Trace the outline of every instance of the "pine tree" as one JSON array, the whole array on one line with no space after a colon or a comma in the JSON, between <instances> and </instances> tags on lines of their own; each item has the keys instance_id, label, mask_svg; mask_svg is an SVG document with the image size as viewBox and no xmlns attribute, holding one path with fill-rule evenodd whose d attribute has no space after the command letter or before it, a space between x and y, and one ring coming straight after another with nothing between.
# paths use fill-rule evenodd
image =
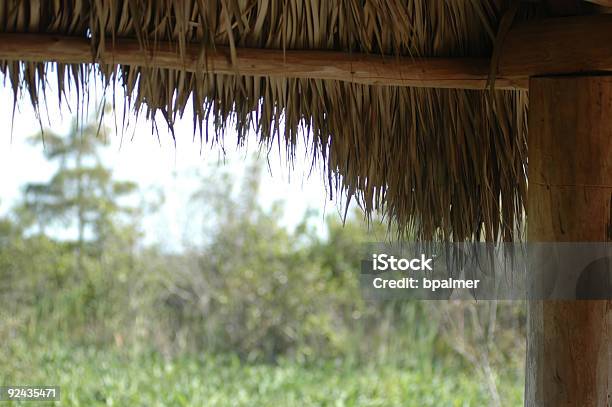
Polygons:
<instances>
[{"instance_id":1,"label":"pine tree","mask_svg":"<svg viewBox=\"0 0 612 407\"><path fill-rule=\"evenodd\" d=\"M134 210L119 204L121 198L129 195L137 189L133 182L120 182L113 180L111 170L103 166L99 152L107 143L107 129L95 119L81 125L75 118L67 135L63 135L47 130L32 137L32 143L44 145L44 155L50 161L58 163L58 168L49 181L44 183L30 183L25 186L24 193L25 197L21 212L29 214L32 221L38 224L39 233L45 233L47 227L63 228L71 232L76 232L75 238L71 239L76 249L78 265L82 265L82 259L85 252L100 253L104 248L105 241L111 237L115 231L117 215Z\"/></svg>"}]
</instances>

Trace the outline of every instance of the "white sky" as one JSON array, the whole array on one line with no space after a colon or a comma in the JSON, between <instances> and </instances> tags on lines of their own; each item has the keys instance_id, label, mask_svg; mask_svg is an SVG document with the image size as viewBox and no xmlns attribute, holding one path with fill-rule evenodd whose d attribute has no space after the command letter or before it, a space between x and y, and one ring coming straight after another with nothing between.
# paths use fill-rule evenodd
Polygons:
<instances>
[{"instance_id":1,"label":"white sky","mask_svg":"<svg viewBox=\"0 0 612 407\"><path fill-rule=\"evenodd\" d=\"M184 118L176 124L176 149L170 134L159 121L159 140L151 132L151 125L142 117L133 128L124 133L122 143L121 134L111 134L110 147L104 157L105 165L110 166L117 180L131 180L137 182L141 191L160 187L166 195L165 205L159 213L145 221L145 241L149 243L160 243L170 249L177 249L175 242L183 241L186 227L189 223L187 205L190 196L199 185L193 174L199 171L207 173L225 168L240 176L248 156L259 150L254 135L250 135L248 147L236 151L236 134L229 134L225 142L225 157L219 147L204 146L201 154L199 139L193 140L192 131L192 114L187 112ZM2 86L4 78L0 75L0 175L0 214L5 214L19 196L23 184L35 181L41 182L49 179L56 166L44 160L42 146L31 146L25 142L26 137L40 132L40 126L26 94L19 101L11 134L11 118L13 107L13 95L9 86ZM316 209L319 214L312 225L322 232L324 228L324 217L338 212L339 204L328 201L320 168L310 173L309 163L299 159L306 155L304 146L300 146L294 167L290 172L286 159L278 157L278 150L270 154L270 173L264 171L260 201L266 207L279 200L285 201L285 215L281 222L291 229L301 220L307 209ZM46 111L51 119L51 128L58 133L64 133L68 130L72 114L66 105L59 109L56 91L47 90L47 105L42 108L44 125L49 126ZM73 100L69 104L73 109L77 103ZM117 100L123 100L119 94Z\"/></svg>"}]
</instances>

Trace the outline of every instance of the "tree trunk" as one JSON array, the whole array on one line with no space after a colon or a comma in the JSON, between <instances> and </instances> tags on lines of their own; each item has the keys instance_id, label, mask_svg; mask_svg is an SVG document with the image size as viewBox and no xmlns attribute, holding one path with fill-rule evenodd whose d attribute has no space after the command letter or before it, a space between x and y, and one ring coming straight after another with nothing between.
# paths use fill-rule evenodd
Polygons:
<instances>
[{"instance_id":1,"label":"tree trunk","mask_svg":"<svg viewBox=\"0 0 612 407\"><path fill-rule=\"evenodd\" d=\"M78 229L77 242L77 266L79 274L83 272L83 264L85 233L84 191L84 185L82 161L84 140L81 137L77 142L76 160L75 169L77 172L77 225ZM73 137L78 137L78 125L75 126Z\"/></svg>"},{"instance_id":2,"label":"tree trunk","mask_svg":"<svg viewBox=\"0 0 612 407\"><path fill-rule=\"evenodd\" d=\"M601 242L610 240L612 220L612 92L612 76L557 77L534 78L530 79L529 145L528 240L532 242ZM611 373L610 354L612 340L610 302L602 300L584 301L530 301L528 311L528 325L525 406L608 406L611 402L609 385Z\"/></svg>"}]
</instances>

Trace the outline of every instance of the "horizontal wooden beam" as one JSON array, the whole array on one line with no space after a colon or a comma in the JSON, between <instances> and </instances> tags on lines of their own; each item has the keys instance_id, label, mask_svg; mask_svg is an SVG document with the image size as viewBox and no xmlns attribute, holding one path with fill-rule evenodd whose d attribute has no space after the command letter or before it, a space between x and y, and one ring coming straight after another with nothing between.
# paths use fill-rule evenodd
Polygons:
<instances>
[{"instance_id":1,"label":"horizontal wooden beam","mask_svg":"<svg viewBox=\"0 0 612 407\"><path fill-rule=\"evenodd\" d=\"M132 39L117 39L114 44L107 40L105 51L97 58L92 57L92 47L89 39L33 34L0 34L0 59L40 62L85 63L91 62L127 65L150 66L159 68L182 69L192 72L206 70L213 73L233 75L237 73L248 76L262 76L338 80L370 85L381 85L427 87L484 89L489 71L489 60L485 58L419 58L370 55L342 52L306 50L289 50L238 48L236 66L231 63L229 48L220 47L208 52L205 69L199 46L188 46L181 58L176 44L158 42L153 50L144 53L138 42ZM514 88L517 84L499 77L497 87Z\"/></svg>"},{"instance_id":2,"label":"horizontal wooden beam","mask_svg":"<svg viewBox=\"0 0 612 407\"><path fill-rule=\"evenodd\" d=\"M519 24L509 32L504 42L498 66L498 72L500 76L515 78L521 78L548 75L561 75L606 72L612 72L612 15L606 14L587 16L558 18L529 23Z\"/></svg>"},{"instance_id":3,"label":"horizontal wooden beam","mask_svg":"<svg viewBox=\"0 0 612 407\"><path fill-rule=\"evenodd\" d=\"M234 65L231 61L229 48L217 47L215 51L209 51L204 66L199 45L188 45L181 56L177 45L159 41L152 50L143 51L136 40L119 38L113 43L107 39L105 50L97 57L93 55L90 39L41 34L0 34L0 60L13 60L41 62L121 64L185 70L192 72L205 70L217 74L322 79L343 81L371 85L474 89L485 89L490 70L490 58L422 58L370 55L344 52L308 50L284 50L238 48ZM540 21L517 26L509 31L502 47L496 74L495 89L527 89L529 77L541 75L612 71L612 15L572 17Z\"/></svg>"}]
</instances>

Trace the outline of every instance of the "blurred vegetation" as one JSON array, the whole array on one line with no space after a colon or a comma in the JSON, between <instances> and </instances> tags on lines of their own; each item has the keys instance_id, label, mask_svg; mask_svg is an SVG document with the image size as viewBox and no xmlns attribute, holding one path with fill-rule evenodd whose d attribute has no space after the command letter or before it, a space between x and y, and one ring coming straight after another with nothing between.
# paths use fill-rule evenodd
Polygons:
<instances>
[{"instance_id":1,"label":"blurred vegetation","mask_svg":"<svg viewBox=\"0 0 612 407\"><path fill-rule=\"evenodd\" d=\"M267 211L258 204L261 165L254 160L239 182L226 172L201 177L201 188L192 195L190 210L200 238L181 253L169 253L161 247L143 247L139 228L140 212L126 203L139 193L134 184L115 181L99 158L103 129L96 122L74 127L68 136L45 133L47 159L58 161L58 169L48 183L26 185L22 201L0 223L0 379L5 384L60 384L64 393L64 405L421 405L522 405L524 316L522 304L487 302L366 302L361 297L358 283L360 243L386 238L385 229L374 221L368 229L356 214L344 222L330 215L324 237L313 230L309 214L293 232L278 223L285 209L280 202Z\"/></svg>"},{"instance_id":2,"label":"blurred vegetation","mask_svg":"<svg viewBox=\"0 0 612 407\"><path fill-rule=\"evenodd\" d=\"M327 361L306 365L283 359L274 364L248 363L229 355L180 355L171 359L162 358L158 353L137 354L127 357L122 353L97 348L67 347L63 344L45 343L40 352L31 353L31 343L18 349L12 348L13 356L4 367L3 379L12 383L48 382L53 377L53 383L61 387L62 406L246 406L394 406L417 407L462 406L490 406L490 395L468 370L442 370L429 372L422 369L408 369L389 364L363 366ZM505 386L504 406L521 406L522 392L520 386ZM37 369L26 370L24 366L37 366ZM37 401L36 406L53 405Z\"/></svg>"}]
</instances>

